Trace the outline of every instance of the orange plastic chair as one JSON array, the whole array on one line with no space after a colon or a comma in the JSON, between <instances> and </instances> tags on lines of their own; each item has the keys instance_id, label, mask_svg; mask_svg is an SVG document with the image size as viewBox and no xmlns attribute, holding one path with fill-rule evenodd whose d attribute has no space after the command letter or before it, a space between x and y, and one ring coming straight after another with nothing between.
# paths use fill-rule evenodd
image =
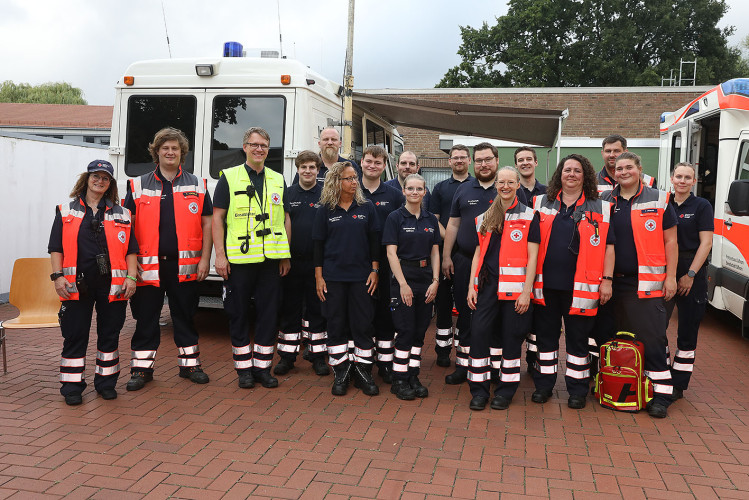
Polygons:
<instances>
[{"instance_id":1,"label":"orange plastic chair","mask_svg":"<svg viewBox=\"0 0 749 500\"><path fill-rule=\"evenodd\" d=\"M30 329L59 327L58 314L60 307L60 299L48 277L52 271L50 258L22 258L15 261L13 269L9 298L9 302L20 310L20 314L12 319L0 322L0 346L2 346L3 364L3 371L7 374L6 345L5 329Z\"/></svg>"}]
</instances>

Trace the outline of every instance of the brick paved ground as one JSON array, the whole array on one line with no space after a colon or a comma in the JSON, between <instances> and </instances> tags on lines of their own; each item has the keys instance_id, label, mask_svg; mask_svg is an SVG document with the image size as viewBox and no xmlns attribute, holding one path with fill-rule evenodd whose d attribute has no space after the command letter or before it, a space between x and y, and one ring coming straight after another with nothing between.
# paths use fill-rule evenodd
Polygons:
<instances>
[{"instance_id":1,"label":"brick paved ground","mask_svg":"<svg viewBox=\"0 0 749 500\"><path fill-rule=\"evenodd\" d=\"M333 398L329 390L331 377L317 378L305 361L274 389L239 390L231 363L230 346L222 311L203 311L199 316L203 365L212 378L209 385L197 386L177 377L176 351L166 326L153 382L136 394L124 391L125 375L118 381L119 399L103 402L89 385L80 407L67 407L60 396L57 377L61 339L57 330L9 331L9 374L0 375L0 498L289 498L412 498L441 497L474 498L519 497L586 498L620 496L626 498L749 498L749 397L743 394L748 384L749 344L740 338L737 321L724 315L708 315L704 323L695 377L686 398L671 406L668 419L655 421L645 413L633 415L604 410L591 402L582 412L568 409L562 379L552 400L543 406L529 402L533 384L526 375L509 411L470 412L468 388L443 385L444 368L435 367L431 343L425 351L423 381L431 393L424 401L402 402L386 391L371 399L352 389L346 397ZM134 323L129 319L123 332L119 351L127 354ZM0 320L16 315L8 304L0 306ZM87 377L93 373L95 346L89 348Z\"/></svg>"}]
</instances>

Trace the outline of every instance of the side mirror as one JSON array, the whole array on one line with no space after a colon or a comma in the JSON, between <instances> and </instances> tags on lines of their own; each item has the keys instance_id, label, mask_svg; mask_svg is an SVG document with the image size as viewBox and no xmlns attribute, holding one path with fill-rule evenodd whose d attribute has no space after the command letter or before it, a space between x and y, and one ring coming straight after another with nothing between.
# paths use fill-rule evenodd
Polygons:
<instances>
[{"instance_id":1,"label":"side mirror","mask_svg":"<svg viewBox=\"0 0 749 500\"><path fill-rule=\"evenodd\" d=\"M727 200L727 211L729 215L740 216L745 216L749 215L749 180L736 180L731 183Z\"/></svg>"}]
</instances>

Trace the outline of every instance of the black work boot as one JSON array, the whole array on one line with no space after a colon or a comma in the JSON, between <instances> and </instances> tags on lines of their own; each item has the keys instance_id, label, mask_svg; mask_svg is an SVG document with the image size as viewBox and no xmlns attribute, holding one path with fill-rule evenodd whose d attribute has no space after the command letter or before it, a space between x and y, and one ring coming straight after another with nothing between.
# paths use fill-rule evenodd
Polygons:
<instances>
[{"instance_id":1,"label":"black work boot","mask_svg":"<svg viewBox=\"0 0 749 500\"><path fill-rule=\"evenodd\" d=\"M363 363L354 363L353 372L354 386L362 390L363 393L370 396L379 395L379 389L374 381L371 373L372 365Z\"/></svg>"},{"instance_id":2,"label":"black work boot","mask_svg":"<svg viewBox=\"0 0 749 500\"><path fill-rule=\"evenodd\" d=\"M428 391L427 387L423 386L416 374L411 374L409 378L409 383L410 387L414 390L416 397L423 398L428 397Z\"/></svg>"},{"instance_id":3,"label":"black work boot","mask_svg":"<svg viewBox=\"0 0 749 500\"><path fill-rule=\"evenodd\" d=\"M467 369L462 366L457 366L454 372L445 376L445 383L449 385L457 385L461 384L466 381L467 377Z\"/></svg>"},{"instance_id":4,"label":"black work boot","mask_svg":"<svg viewBox=\"0 0 749 500\"><path fill-rule=\"evenodd\" d=\"M350 379L349 375L351 367L351 363L349 361L345 361L337 365L333 366L335 376L331 391L332 395L341 396L346 394L349 384Z\"/></svg>"},{"instance_id":5,"label":"black work boot","mask_svg":"<svg viewBox=\"0 0 749 500\"><path fill-rule=\"evenodd\" d=\"M283 375L287 374L290 370L294 368L294 361L288 358L281 357L278 363L274 368L273 373L276 375Z\"/></svg>"},{"instance_id":6,"label":"black work boot","mask_svg":"<svg viewBox=\"0 0 749 500\"><path fill-rule=\"evenodd\" d=\"M414 391L411 387L408 381L403 379L394 379L390 391L391 393L395 394L398 399L405 400L414 400L416 396Z\"/></svg>"},{"instance_id":7,"label":"black work boot","mask_svg":"<svg viewBox=\"0 0 749 500\"><path fill-rule=\"evenodd\" d=\"M392 378L391 363L382 363L378 362L378 374L383 381L387 384L391 384L393 379Z\"/></svg>"}]
</instances>

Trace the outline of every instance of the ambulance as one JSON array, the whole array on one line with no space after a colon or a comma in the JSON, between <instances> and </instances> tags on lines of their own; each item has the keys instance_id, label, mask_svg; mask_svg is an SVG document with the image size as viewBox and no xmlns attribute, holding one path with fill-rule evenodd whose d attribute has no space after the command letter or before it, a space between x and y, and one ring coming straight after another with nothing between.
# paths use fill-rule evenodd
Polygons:
<instances>
[{"instance_id":1,"label":"ambulance","mask_svg":"<svg viewBox=\"0 0 749 500\"><path fill-rule=\"evenodd\" d=\"M742 336L749 339L749 79L734 79L714 87L676 111L663 113L660 120L659 189L671 190L670 173L674 165L686 161L697 165L698 181L695 187L695 194L707 199L714 208L715 230L711 255L708 260L709 303L716 308L729 311L742 320Z\"/></svg>"},{"instance_id":2,"label":"ambulance","mask_svg":"<svg viewBox=\"0 0 749 500\"><path fill-rule=\"evenodd\" d=\"M343 87L315 72L297 60L277 58L247 57L229 52L226 57L154 60L135 62L129 66L116 86L109 153L116 172L120 192L124 193L126 180L153 170L154 164L148 151L148 145L157 131L166 126L178 128L186 134L190 144L190 150L183 163L183 168L207 180L211 194L222 169L238 165L246 161L242 146L243 133L250 127L258 126L268 130L271 140L266 166L283 174L289 185L295 174L294 158L303 150L319 151L317 143L321 130L332 125L341 130L343 111L342 99ZM359 160L363 149L370 145L381 145L394 157L403 151L403 141L393 126L383 119L354 105L351 150L355 160ZM391 164L385 176L392 178L393 172Z\"/></svg>"},{"instance_id":3,"label":"ambulance","mask_svg":"<svg viewBox=\"0 0 749 500\"><path fill-rule=\"evenodd\" d=\"M243 134L252 126L263 127L270 135L270 149L265 165L282 174L290 186L296 173L294 159L303 150L319 151L318 141L323 128L333 126L342 132L344 87L315 72L297 60L273 57L244 57L240 43L229 42L225 45L223 57L194 58L140 61L130 65L116 86L109 152L120 192L124 198L127 180L144 174L156 168L147 148L157 131L167 126L179 129L186 134L191 147L181 167L207 180L209 194L213 194L221 170L244 163L246 158L242 148ZM403 150L403 141L395 128L387 121L353 103L351 154L358 162L366 146L377 145L385 148L389 156L385 176L389 180L395 176L395 159ZM219 295L220 278L212 267L208 280L201 284L201 306L221 307L220 300L211 300Z\"/></svg>"}]
</instances>

